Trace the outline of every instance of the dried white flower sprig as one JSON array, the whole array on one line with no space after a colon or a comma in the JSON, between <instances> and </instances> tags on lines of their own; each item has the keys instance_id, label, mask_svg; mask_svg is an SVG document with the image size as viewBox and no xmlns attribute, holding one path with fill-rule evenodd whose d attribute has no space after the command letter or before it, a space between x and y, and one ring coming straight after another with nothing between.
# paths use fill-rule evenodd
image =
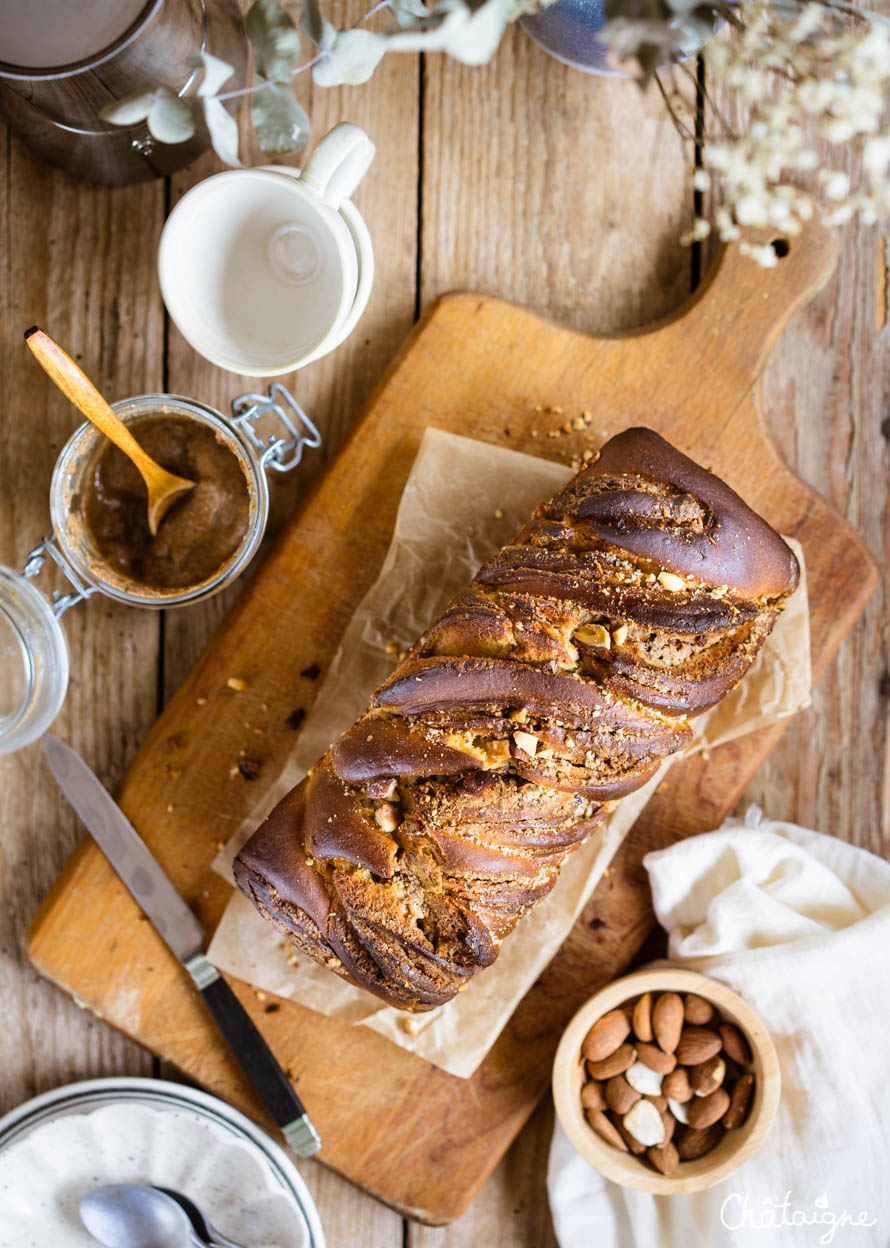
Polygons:
<instances>
[{"instance_id":1,"label":"dried white flower sprig","mask_svg":"<svg viewBox=\"0 0 890 1248\"><path fill-rule=\"evenodd\" d=\"M743 227L762 227L791 237L814 217L834 226L857 217L869 224L890 213L890 21L844 3L780 1L772 4L744 0L739 5L711 5L711 21L724 19L728 27L705 47L705 128L699 136L702 164L693 177L696 190L713 192L717 203L712 222L699 215L683 240L688 243L707 237L713 229L725 241L738 239ZM639 51L637 75L641 80L660 74L652 64L652 24L635 45L631 22L624 20L607 27L603 37L627 60ZM742 241L739 247L767 267L778 262L774 247ZM674 94L658 82L684 138L693 138L689 125L673 106ZM694 9L696 19L704 22L708 5ZM692 73L679 63L673 72ZM657 51L664 57L664 38Z\"/></svg>"}]
</instances>

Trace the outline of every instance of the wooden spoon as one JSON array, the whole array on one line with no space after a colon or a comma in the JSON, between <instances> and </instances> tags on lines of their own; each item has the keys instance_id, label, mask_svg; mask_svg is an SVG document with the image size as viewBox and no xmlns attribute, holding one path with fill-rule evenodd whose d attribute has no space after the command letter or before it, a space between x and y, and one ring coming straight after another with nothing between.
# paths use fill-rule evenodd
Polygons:
<instances>
[{"instance_id":1,"label":"wooden spoon","mask_svg":"<svg viewBox=\"0 0 890 1248\"><path fill-rule=\"evenodd\" d=\"M150 532L154 536L167 510L180 495L193 488L195 483L168 472L148 456L107 402L70 356L48 335L34 325L24 333L27 345L49 376L70 401L135 464L145 482L148 493L148 520Z\"/></svg>"}]
</instances>

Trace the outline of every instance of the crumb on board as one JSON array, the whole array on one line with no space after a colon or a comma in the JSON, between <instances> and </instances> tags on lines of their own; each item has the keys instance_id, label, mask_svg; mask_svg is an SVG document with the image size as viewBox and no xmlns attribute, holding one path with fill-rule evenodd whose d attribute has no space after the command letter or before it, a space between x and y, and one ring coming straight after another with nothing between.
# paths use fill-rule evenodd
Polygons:
<instances>
[{"instance_id":1,"label":"crumb on board","mask_svg":"<svg viewBox=\"0 0 890 1248\"><path fill-rule=\"evenodd\" d=\"M287 717L284 722L285 727L293 731L299 730L305 718L306 712L304 708L294 708Z\"/></svg>"},{"instance_id":2,"label":"crumb on board","mask_svg":"<svg viewBox=\"0 0 890 1248\"><path fill-rule=\"evenodd\" d=\"M237 692L241 692L246 690L248 686L246 681L241 677L228 677L226 683L228 687Z\"/></svg>"},{"instance_id":3,"label":"crumb on board","mask_svg":"<svg viewBox=\"0 0 890 1248\"><path fill-rule=\"evenodd\" d=\"M300 671L300 675L304 678L313 681L317 679L321 673L321 667L316 661Z\"/></svg>"}]
</instances>

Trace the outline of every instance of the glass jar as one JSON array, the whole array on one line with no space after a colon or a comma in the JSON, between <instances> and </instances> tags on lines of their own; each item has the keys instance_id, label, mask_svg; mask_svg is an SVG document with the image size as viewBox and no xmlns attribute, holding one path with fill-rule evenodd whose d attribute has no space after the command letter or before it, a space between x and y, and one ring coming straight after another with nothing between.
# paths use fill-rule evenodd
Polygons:
<instances>
[{"instance_id":1,"label":"glass jar","mask_svg":"<svg viewBox=\"0 0 890 1248\"><path fill-rule=\"evenodd\" d=\"M181 396L152 394L122 400L111 406L126 424L152 417L187 418L208 426L239 460L247 483L249 499L248 524L240 544L213 575L198 584L174 590L144 586L126 579L100 556L80 510L84 487L108 440L88 422L77 428L57 459L50 487L50 511L54 533L30 552L22 575L0 565L0 754L12 753L42 736L62 707L67 689L69 662L67 642L59 618L68 608L98 592L120 603L157 609L186 605L211 597L233 582L249 564L263 539L269 512L268 471L289 472L300 462L304 449L319 448L322 440L318 430L286 388L274 382L268 396L252 392L234 399L230 418L204 404ZM50 599L31 583L49 558L58 565L71 585L71 592ZM275 420L275 432L260 432L259 422Z\"/></svg>"},{"instance_id":2,"label":"glass jar","mask_svg":"<svg viewBox=\"0 0 890 1248\"><path fill-rule=\"evenodd\" d=\"M162 85L184 98L193 100L200 72L188 64L189 55L205 50L231 65L235 71L225 85L226 92L239 89L245 84L248 54L247 41L237 0L92 0L87 5L71 0L3 0L0 22L0 111L37 156L74 176L97 182L124 184L166 175L191 162L210 145L209 133L199 112L195 134L183 143L166 144L154 139L143 120L123 127L104 122L100 112L110 101Z\"/></svg>"}]
</instances>

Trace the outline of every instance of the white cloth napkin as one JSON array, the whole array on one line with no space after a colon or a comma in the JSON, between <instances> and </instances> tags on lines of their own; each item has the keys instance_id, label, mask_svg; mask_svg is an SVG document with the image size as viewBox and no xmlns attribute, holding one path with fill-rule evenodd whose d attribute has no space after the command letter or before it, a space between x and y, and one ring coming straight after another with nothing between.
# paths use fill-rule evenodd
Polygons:
<instances>
[{"instance_id":1,"label":"white cloth napkin","mask_svg":"<svg viewBox=\"0 0 890 1248\"><path fill-rule=\"evenodd\" d=\"M557 1124L550 1154L548 1186L556 1234L562 1248L803 1248L839 1243L857 1248L886 1248L890 1242L890 863L826 835L767 819L753 806L743 820L728 820L718 831L688 839L645 858L658 920L668 932L670 961L712 976L732 987L755 1009L772 1035L781 1063L782 1095L776 1121L760 1152L721 1184L697 1194L656 1197L609 1183L582 1160Z\"/></svg>"}]
</instances>

